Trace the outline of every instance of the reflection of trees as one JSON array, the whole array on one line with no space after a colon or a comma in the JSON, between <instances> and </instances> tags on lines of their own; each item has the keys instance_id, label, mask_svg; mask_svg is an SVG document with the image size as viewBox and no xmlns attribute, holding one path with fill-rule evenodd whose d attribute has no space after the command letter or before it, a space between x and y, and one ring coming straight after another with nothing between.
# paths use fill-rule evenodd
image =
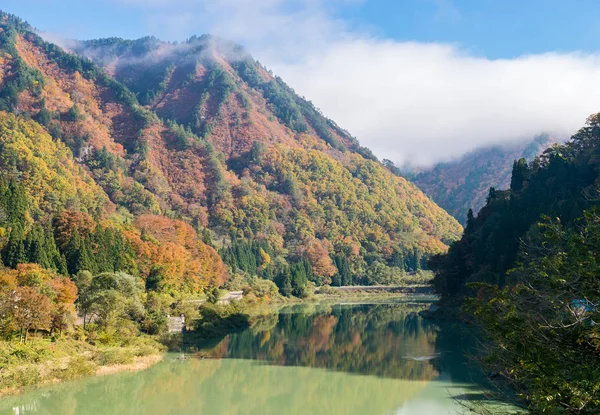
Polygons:
<instances>
[{"instance_id":1,"label":"reflection of trees","mask_svg":"<svg viewBox=\"0 0 600 415\"><path fill-rule=\"evenodd\" d=\"M168 361L145 371L88 379L52 387L50 393L43 389L29 395L5 398L0 401L0 414L14 414L13 407L22 405L21 415L28 413L25 407L34 408L36 415L63 414L67 415L118 414L144 415L165 414L277 414L347 414L384 413L409 401L426 389L427 381L442 372L464 373L464 360L457 354L456 358L426 361L414 361L406 358L433 354L437 351L456 350L456 343L465 341L462 333L454 328L439 331L435 326L414 314L419 309L401 305L374 305L376 306L314 308L297 313L286 312L257 318L251 329L230 335L208 350L202 350L205 356L252 359L248 360L221 359ZM368 375L374 376L348 376L348 373ZM275 364L265 364L255 360L264 360Z\"/></svg>"},{"instance_id":2,"label":"reflection of trees","mask_svg":"<svg viewBox=\"0 0 600 415\"><path fill-rule=\"evenodd\" d=\"M474 383L485 386L490 386L488 381L482 372L482 370L469 355L477 355L476 340L473 331L459 323L443 322L439 322L440 329L436 337L435 344L436 350L443 355L443 359L437 359L431 362L438 372L447 374L453 382L460 383Z\"/></svg>"},{"instance_id":3,"label":"reflection of trees","mask_svg":"<svg viewBox=\"0 0 600 415\"><path fill-rule=\"evenodd\" d=\"M434 378L438 373L430 361L414 361L411 357L435 355L436 327L416 316L416 309L401 305L371 305L356 307L337 306L327 310L295 313L281 312L276 320L260 321L250 330L228 336L228 349L221 357L264 360L280 365L317 367L341 371L395 378L427 380Z\"/></svg>"}]
</instances>

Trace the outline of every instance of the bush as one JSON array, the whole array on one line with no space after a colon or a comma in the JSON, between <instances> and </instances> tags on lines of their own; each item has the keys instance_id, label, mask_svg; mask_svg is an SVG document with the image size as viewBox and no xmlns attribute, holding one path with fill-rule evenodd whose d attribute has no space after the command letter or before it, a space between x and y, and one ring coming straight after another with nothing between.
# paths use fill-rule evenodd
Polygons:
<instances>
[{"instance_id":1,"label":"bush","mask_svg":"<svg viewBox=\"0 0 600 415\"><path fill-rule=\"evenodd\" d=\"M329 285L325 285L320 287L319 287L316 293L319 294L335 294L337 291Z\"/></svg>"},{"instance_id":2,"label":"bush","mask_svg":"<svg viewBox=\"0 0 600 415\"><path fill-rule=\"evenodd\" d=\"M431 271L420 270L413 273L408 273L403 276L401 280L403 284L412 285L427 285L432 283L434 275Z\"/></svg>"},{"instance_id":3,"label":"bush","mask_svg":"<svg viewBox=\"0 0 600 415\"><path fill-rule=\"evenodd\" d=\"M213 338L226 335L231 332L240 330L249 327L249 316L241 312L240 306L235 303L223 306L207 304L200 307L200 318L195 329L195 334L204 339Z\"/></svg>"},{"instance_id":4,"label":"bush","mask_svg":"<svg viewBox=\"0 0 600 415\"><path fill-rule=\"evenodd\" d=\"M207 288L206 295L208 303L212 304L216 304L219 301L220 295L219 289L216 287Z\"/></svg>"},{"instance_id":5,"label":"bush","mask_svg":"<svg viewBox=\"0 0 600 415\"><path fill-rule=\"evenodd\" d=\"M140 357L147 356L155 354L159 351L157 348L150 345L141 345L135 349L134 354L135 356Z\"/></svg>"},{"instance_id":6,"label":"bush","mask_svg":"<svg viewBox=\"0 0 600 415\"><path fill-rule=\"evenodd\" d=\"M82 116L81 112L76 104L74 104L69 110L66 115L65 119L67 120L65 121L76 121L80 120Z\"/></svg>"},{"instance_id":7,"label":"bush","mask_svg":"<svg viewBox=\"0 0 600 415\"><path fill-rule=\"evenodd\" d=\"M73 356L69 361L65 368L55 368L52 372L52 377L62 380L72 380L81 377L93 374L97 366L91 361L82 356Z\"/></svg>"},{"instance_id":8,"label":"bush","mask_svg":"<svg viewBox=\"0 0 600 415\"><path fill-rule=\"evenodd\" d=\"M24 365L0 372L0 389L11 388L15 388L34 385L40 382L41 374L38 366L34 365Z\"/></svg>"},{"instance_id":9,"label":"bush","mask_svg":"<svg viewBox=\"0 0 600 415\"><path fill-rule=\"evenodd\" d=\"M38 363L46 359L50 354L47 342L31 342L27 344L4 342L0 342L0 367L5 365L25 363Z\"/></svg>"},{"instance_id":10,"label":"bush","mask_svg":"<svg viewBox=\"0 0 600 415\"><path fill-rule=\"evenodd\" d=\"M99 350L94 359L100 366L104 366L122 364L128 364L133 363L134 359L134 353L131 349L113 348Z\"/></svg>"}]
</instances>

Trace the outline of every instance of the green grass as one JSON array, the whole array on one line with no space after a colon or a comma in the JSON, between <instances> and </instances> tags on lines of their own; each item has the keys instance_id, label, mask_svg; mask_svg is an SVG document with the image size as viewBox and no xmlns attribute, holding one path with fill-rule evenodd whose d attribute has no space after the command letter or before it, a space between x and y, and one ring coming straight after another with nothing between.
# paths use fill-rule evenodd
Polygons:
<instances>
[{"instance_id":1,"label":"green grass","mask_svg":"<svg viewBox=\"0 0 600 415\"><path fill-rule=\"evenodd\" d=\"M86 342L64 337L53 342L48 339L37 339L30 341L26 344L21 344L17 341L0 341L0 395L10 393L17 393L26 388L50 382L76 379L85 376L94 375L98 367L133 363L136 357L146 356L163 352L165 348L153 339L147 336L139 336L128 341L128 346L93 346Z\"/></svg>"}]
</instances>

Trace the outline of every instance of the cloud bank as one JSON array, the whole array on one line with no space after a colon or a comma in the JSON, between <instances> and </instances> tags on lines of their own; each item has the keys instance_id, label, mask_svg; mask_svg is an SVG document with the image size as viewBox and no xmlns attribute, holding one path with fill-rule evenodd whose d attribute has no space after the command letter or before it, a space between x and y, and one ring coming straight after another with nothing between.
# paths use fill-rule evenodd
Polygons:
<instances>
[{"instance_id":1,"label":"cloud bank","mask_svg":"<svg viewBox=\"0 0 600 415\"><path fill-rule=\"evenodd\" d=\"M582 125L587 116L600 110L600 55L552 53L497 60L473 55L458 45L398 41L375 36L376 28L353 27L335 13L339 8L355 6L361 0L181 0L177 2L162 0L114 0L128 7L139 7L146 13L150 27L170 27L178 33L184 31L189 34L202 30L241 42L256 57L278 74L299 93L307 97L329 117L348 130L381 158L388 158L399 164L406 163L425 165L459 156L478 147L530 138L543 132L567 137ZM433 18L460 19L460 11L448 0L423 0L439 7Z\"/></svg>"},{"instance_id":2,"label":"cloud bank","mask_svg":"<svg viewBox=\"0 0 600 415\"><path fill-rule=\"evenodd\" d=\"M453 46L433 44L405 43L363 39L336 43L298 63L276 65L276 71L301 93L308 97L328 115L355 135L376 154L402 164L406 162L423 165L455 157L481 146L531 138L544 131L565 138L583 124L589 114L600 110L600 90L594 86L600 82L600 56L546 54L494 61L470 56Z\"/></svg>"}]
</instances>

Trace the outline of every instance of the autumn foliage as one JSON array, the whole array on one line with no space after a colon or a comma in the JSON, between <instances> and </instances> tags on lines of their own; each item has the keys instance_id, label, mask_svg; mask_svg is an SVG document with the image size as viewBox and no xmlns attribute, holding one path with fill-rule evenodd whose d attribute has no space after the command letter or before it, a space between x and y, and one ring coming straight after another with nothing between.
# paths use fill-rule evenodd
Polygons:
<instances>
[{"instance_id":1,"label":"autumn foliage","mask_svg":"<svg viewBox=\"0 0 600 415\"><path fill-rule=\"evenodd\" d=\"M21 334L21 338L26 341L29 330L62 331L69 328L73 322L75 314L75 308L74 304L77 298L77 287L69 278L58 275L51 271L46 270L35 264L21 264L14 270L0 270L0 316L3 322L3 330L5 334L15 328Z\"/></svg>"},{"instance_id":2,"label":"autumn foliage","mask_svg":"<svg viewBox=\"0 0 600 415\"><path fill-rule=\"evenodd\" d=\"M444 252L461 231L461 226L408 181L393 175L350 135L236 45L210 36L191 37L182 48L154 39L131 41L113 38L75 44L73 54L41 39L30 26L13 16L2 14L0 52L5 70L0 77L0 138L4 147L0 153L0 181L15 181L24 187L29 204L21 226L5 225L5 264L12 267L23 262L36 262L73 275L84 269L96 273L122 271L143 279L149 289L198 292L210 285L224 285L229 271L211 244L227 255L228 268L273 280L281 273L296 281L296 292L305 292L304 278L321 285L332 281L366 283L386 280L385 274L419 270L431 255ZM34 246L56 243L52 260L43 258L25 247L27 238L45 240ZM251 247L253 258L234 257L247 251L239 246ZM96 62L76 55L85 49ZM230 59L230 50L236 50L242 59ZM32 232L33 224L44 229Z\"/></svg>"},{"instance_id":3,"label":"autumn foliage","mask_svg":"<svg viewBox=\"0 0 600 415\"><path fill-rule=\"evenodd\" d=\"M177 289L184 289L192 292L196 292L210 285L222 286L227 281L227 269L214 249L199 240L195 230L188 224L179 220L172 220L163 216L151 215L141 215L135 223L140 232L135 231L127 232L127 236L132 243L140 260L141 272L148 275L151 269L159 270L161 278L160 286L164 288Z\"/></svg>"}]
</instances>

